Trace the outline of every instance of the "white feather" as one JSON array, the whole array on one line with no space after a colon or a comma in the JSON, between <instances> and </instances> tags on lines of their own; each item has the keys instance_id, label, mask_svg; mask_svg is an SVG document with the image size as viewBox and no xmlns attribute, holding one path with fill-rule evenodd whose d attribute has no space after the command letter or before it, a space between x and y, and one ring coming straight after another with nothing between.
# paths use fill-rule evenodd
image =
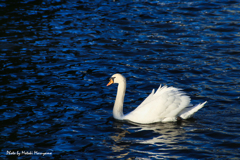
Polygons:
<instances>
[{"instance_id":1,"label":"white feather","mask_svg":"<svg viewBox=\"0 0 240 160\"><path fill-rule=\"evenodd\" d=\"M166 122L167 121L176 121L177 116L181 110L182 111L189 104L190 100L191 99L178 89L176 88L164 86L162 87L160 86L154 95L153 91L137 108L128 114L124 116L124 119L139 123L152 123L162 121Z\"/></svg>"}]
</instances>

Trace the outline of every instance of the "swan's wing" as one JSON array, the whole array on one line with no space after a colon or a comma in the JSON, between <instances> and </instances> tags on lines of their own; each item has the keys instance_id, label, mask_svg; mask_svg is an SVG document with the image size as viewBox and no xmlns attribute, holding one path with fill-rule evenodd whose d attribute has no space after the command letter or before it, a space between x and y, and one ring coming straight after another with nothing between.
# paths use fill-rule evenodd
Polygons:
<instances>
[{"instance_id":1,"label":"swan's wing","mask_svg":"<svg viewBox=\"0 0 240 160\"><path fill-rule=\"evenodd\" d=\"M144 106L144 104L145 104L149 103L152 99L153 96L155 92L155 89L153 89L151 93L152 94L148 94L150 95L137 107ZM161 87L161 86L160 85L160 87Z\"/></svg>"},{"instance_id":2,"label":"swan's wing","mask_svg":"<svg viewBox=\"0 0 240 160\"><path fill-rule=\"evenodd\" d=\"M177 88L164 86L162 88L161 85L155 93L154 94L154 89L152 92L137 108L125 116L124 119L127 119L135 122L142 123L151 123L161 121L171 121L175 120L177 115L186 107L188 106L190 102L190 97L186 96L184 92Z\"/></svg>"}]
</instances>

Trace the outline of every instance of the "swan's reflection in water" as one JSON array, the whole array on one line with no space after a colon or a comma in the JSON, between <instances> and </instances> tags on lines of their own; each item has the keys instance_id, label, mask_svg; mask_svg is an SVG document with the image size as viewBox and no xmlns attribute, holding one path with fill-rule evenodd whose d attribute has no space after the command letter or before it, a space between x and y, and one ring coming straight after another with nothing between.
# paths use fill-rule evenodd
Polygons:
<instances>
[{"instance_id":1,"label":"swan's reflection in water","mask_svg":"<svg viewBox=\"0 0 240 160\"><path fill-rule=\"evenodd\" d=\"M169 151L180 150L184 149L181 144L181 148L178 144L185 142L186 136L186 132L183 127L192 122L170 123L158 123L145 125L141 124L132 124L115 121L113 125L116 130L115 135L112 135L110 138L115 142L111 148L113 152L117 152L121 153L115 158L123 158L130 153L134 152L141 157L141 154L143 154L149 158L179 158L176 156L170 155Z\"/></svg>"}]
</instances>

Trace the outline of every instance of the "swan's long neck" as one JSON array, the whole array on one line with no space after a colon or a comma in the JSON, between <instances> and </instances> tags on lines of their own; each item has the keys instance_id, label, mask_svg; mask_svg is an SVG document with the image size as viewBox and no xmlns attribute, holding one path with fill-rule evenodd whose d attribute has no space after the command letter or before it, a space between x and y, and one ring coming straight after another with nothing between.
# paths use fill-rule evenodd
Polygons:
<instances>
[{"instance_id":1,"label":"swan's long neck","mask_svg":"<svg viewBox=\"0 0 240 160\"><path fill-rule=\"evenodd\" d=\"M123 113L123 107L124 99L126 88L126 82L125 80L123 81L122 82L118 84L118 88L115 102L113 110L113 116L115 119L119 119L119 120L123 119L124 114Z\"/></svg>"}]
</instances>

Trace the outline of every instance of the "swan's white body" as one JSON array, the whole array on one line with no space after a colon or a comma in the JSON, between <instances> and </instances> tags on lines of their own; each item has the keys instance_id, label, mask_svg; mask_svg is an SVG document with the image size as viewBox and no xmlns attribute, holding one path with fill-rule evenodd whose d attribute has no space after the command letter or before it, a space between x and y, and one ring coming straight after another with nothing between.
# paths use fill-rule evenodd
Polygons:
<instances>
[{"instance_id":1,"label":"swan's white body","mask_svg":"<svg viewBox=\"0 0 240 160\"><path fill-rule=\"evenodd\" d=\"M187 119L193 116L197 111L203 107L206 102L199 104L195 106L190 105L190 98L183 92L177 88L164 86L162 87L160 86L157 91L153 89L151 94L135 109L131 112L125 115L123 113L123 105L126 88L126 81L125 77L120 74L114 74L110 79L110 81L107 86L111 85L113 83L118 83L118 87L117 94L113 110L113 118L120 120L128 120L137 123L145 124L159 122L168 122L177 121L177 118L180 117L183 119Z\"/></svg>"}]
</instances>

